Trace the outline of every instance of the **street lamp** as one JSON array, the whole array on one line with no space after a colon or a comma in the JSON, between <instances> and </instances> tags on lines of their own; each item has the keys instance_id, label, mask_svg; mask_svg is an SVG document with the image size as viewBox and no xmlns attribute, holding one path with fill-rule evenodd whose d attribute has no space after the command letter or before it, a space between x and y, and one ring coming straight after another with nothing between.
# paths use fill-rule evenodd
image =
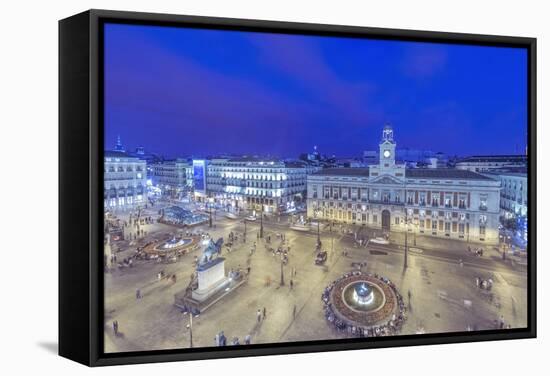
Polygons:
<instances>
[{"instance_id":1,"label":"street lamp","mask_svg":"<svg viewBox=\"0 0 550 376\"><path fill-rule=\"evenodd\" d=\"M409 222L408 217L408 211L406 208L405 213L405 241L404 260L404 268L405 270L408 266L408 233L409 225L408 227Z\"/></svg>"},{"instance_id":2,"label":"street lamp","mask_svg":"<svg viewBox=\"0 0 550 376\"><path fill-rule=\"evenodd\" d=\"M317 221L317 244L318 246L321 244L320 237L320 225L319 221L318 214L320 211L321 210L317 207L313 209L314 215Z\"/></svg>"},{"instance_id":3,"label":"street lamp","mask_svg":"<svg viewBox=\"0 0 550 376\"><path fill-rule=\"evenodd\" d=\"M259 238L263 238L263 218L264 204L262 204L261 207L260 220L261 218L260 234Z\"/></svg>"},{"instance_id":4,"label":"street lamp","mask_svg":"<svg viewBox=\"0 0 550 376\"><path fill-rule=\"evenodd\" d=\"M247 226L247 220L245 219L243 220L244 224L244 229L243 242L246 243Z\"/></svg>"},{"instance_id":5,"label":"street lamp","mask_svg":"<svg viewBox=\"0 0 550 376\"><path fill-rule=\"evenodd\" d=\"M285 284L284 280L283 265L283 258L281 255L281 260L280 269L281 267L280 274L280 286L284 286Z\"/></svg>"},{"instance_id":6,"label":"street lamp","mask_svg":"<svg viewBox=\"0 0 550 376\"><path fill-rule=\"evenodd\" d=\"M192 331L193 325L193 314L191 308L189 311L189 322L190 340L190 348L193 348L193 335Z\"/></svg>"}]
</instances>

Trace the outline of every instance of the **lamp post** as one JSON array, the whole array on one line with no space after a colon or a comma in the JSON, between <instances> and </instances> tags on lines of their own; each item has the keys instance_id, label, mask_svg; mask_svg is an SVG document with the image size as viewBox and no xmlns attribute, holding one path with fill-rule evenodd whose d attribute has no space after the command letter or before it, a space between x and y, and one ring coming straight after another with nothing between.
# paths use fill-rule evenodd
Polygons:
<instances>
[{"instance_id":1,"label":"lamp post","mask_svg":"<svg viewBox=\"0 0 550 376\"><path fill-rule=\"evenodd\" d=\"M243 220L244 224L244 229L243 242L246 243L247 226L247 222L246 219Z\"/></svg>"},{"instance_id":2,"label":"lamp post","mask_svg":"<svg viewBox=\"0 0 550 376\"><path fill-rule=\"evenodd\" d=\"M284 280L283 263L283 259L281 255L280 273L280 286L284 286L285 284Z\"/></svg>"},{"instance_id":3,"label":"lamp post","mask_svg":"<svg viewBox=\"0 0 550 376\"><path fill-rule=\"evenodd\" d=\"M190 320L190 347L193 348L193 331L192 333L193 325L193 315L191 311L189 316Z\"/></svg>"},{"instance_id":4,"label":"lamp post","mask_svg":"<svg viewBox=\"0 0 550 376\"><path fill-rule=\"evenodd\" d=\"M263 238L263 218L264 206L262 203L261 207L260 220L261 220L260 231L260 238Z\"/></svg>"},{"instance_id":5,"label":"lamp post","mask_svg":"<svg viewBox=\"0 0 550 376\"><path fill-rule=\"evenodd\" d=\"M211 229L212 225L212 213L211 206L208 204L207 204L209 208L209 226Z\"/></svg>"},{"instance_id":6,"label":"lamp post","mask_svg":"<svg viewBox=\"0 0 550 376\"><path fill-rule=\"evenodd\" d=\"M409 210L405 209L405 240L404 259L404 268L405 270L408 266L408 234L409 226L408 211Z\"/></svg>"},{"instance_id":7,"label":"lamp post","mask_svg":"<svg viewBox=\"0 0 550 376\"><path fill-rule=\"evenodd\" d=\"M321 243L320 238L320 226L318 214L320 210L318 207L314 209L313 208L314 216L317 221L317 243L318 247Z\"/></svg>"}]
</instances>

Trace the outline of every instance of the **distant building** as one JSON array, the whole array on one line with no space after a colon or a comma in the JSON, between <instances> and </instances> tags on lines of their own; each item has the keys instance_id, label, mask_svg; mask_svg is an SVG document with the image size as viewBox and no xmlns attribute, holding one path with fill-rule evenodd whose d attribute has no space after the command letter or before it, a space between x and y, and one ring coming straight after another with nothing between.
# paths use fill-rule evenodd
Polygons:
<instances>
[{"instance_id":1,"label":"distant building","mask_svg":"<svg viewBox=\"0 0 550 376\"><path fill-rule=\"evenodd\" d=\"M146 162L134 157L129 156L124 151L104 151L104 206L106 210L114 210L119 209L123 210L133 208L139 205L145 205L146 201L146 183L147 177L146 166ZM117 146L121 143L119 139Z\"/></svg>"},{"instance_id":2,"label":"distant building","mask_svg":"<svg viewBox=\"0 0 550 376\"><path fill-rule=\"evenodd\" d=\"M125 152L125 149L123 145L122 144L120 135L118 136L117 137L117 141L115 146L114 151L123 152Z\"/></svg>"},{"instance_id":3,"label":"distant building","mask_svg":"<svg viewBox=\"0 0 550 376\"><path fill-rule=\"evenodd\" d=\"M366 165L361 159L357 158L336 158L333 164L335 168L336 167L365 167Z\"/></svg>"},{"instance_id":4,"label":"distant building","mask_svg":"<svg viewBox=\"0 0 550 376\"><path fill-rule=\"evenodd\" d=\"M432 168L448 168L448 157L444 154L440 152L437 153L427 150L403 148L401 149L396 149L395 154L395 159L397 162L404 163L409 167ZM363 160L366 165L377 165L379 162L379 153L376 151L363 151Z\"/></svg>"},{"instance_id":5,"label":"distant building","mask_svg":"<svg viewBox=\"0 0 550 376\"><path fill-rule=\"evenodd\" d=\"M466 170L477 172L486 172L506 168L515 168L526 167L527 161L527 155L497 155L495 156L472 156L461 159L457 161L455 166L457 169Z\"/></svg>"},{"instance_id":6,"label":"distant building","mask_svg":"<svg viewBox=\"0 0 550 376\"><path fill-rule=\"evenodd\" d=\"M364 151L363 154L363 161L365 165L371 165L378 164L379 160L377 151L372 150L370 151Z\"/></svg>"},{"instance_id":7,"label":"distant building","mask_svg":"<svg viewBox=\"0 0 550 376\"><path fill-rule=\"evenodd\" d=\"M321 161L321 156L317 149L317 148L316 144L312 153L308 153L307 156L307 160L310 161L317 161L317 162Z\"/></svg>"},{"instance_id":8,"label":"distant building","mask_svg":"<svg viewBox=\"0 0 550 376\"><path fill-rule=\"evenodd\" d=\"M285 161L252 157L241 157L239 158L227 158L211 159L207 161L194 161L195 196L200 200L211 200L223 207L260 212L263 208L265 213L275 213L293 210L299 204L305 202L306 184L306 176L319 168L301 161ZM203 189L198 189L197 185L201 185Z\"/></svg>"},{"instance_id":9,"label":"distant building","mask_svg":"<svg viewBox=\"0 0 550 376\"><path fill-rule=\"evenodd\" d=\"M358 225L364 225L386 231L407 231L431 236L470 241L478 241L494 244L498 242L500 191L500 180L473 172L448 168L420 169L409 168L403 163L396 163L396 145L391 125L386 124L383 130L382 140L379 146L379 160L377 165L372 165L366 168L331 168L321 170L307 177L307 216L312 218Z\"/></svg>"}]
</instances>

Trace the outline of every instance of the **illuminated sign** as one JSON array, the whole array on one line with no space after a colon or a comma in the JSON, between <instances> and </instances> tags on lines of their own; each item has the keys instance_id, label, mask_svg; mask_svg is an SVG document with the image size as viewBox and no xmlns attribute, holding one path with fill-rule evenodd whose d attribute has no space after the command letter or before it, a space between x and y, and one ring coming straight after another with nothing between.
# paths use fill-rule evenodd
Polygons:
<instances>
[{"instance_id":1,"label":"illuminated sign","mask_svg":"<svg viewBox=\"0 0 550 376\"><path fill-rule=\"evenodd\" d=\"M193 175L194 187L195 191L199 191L200 192L205 193L206 189L206 160L193 160Z\"/></svg>"}]
</instances>

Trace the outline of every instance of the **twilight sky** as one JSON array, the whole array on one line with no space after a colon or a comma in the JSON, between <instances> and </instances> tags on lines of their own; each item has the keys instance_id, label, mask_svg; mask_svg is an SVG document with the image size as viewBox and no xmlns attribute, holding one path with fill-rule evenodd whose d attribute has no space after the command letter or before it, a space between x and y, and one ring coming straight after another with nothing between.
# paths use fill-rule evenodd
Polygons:
<instances>
[{"instance_id":1,"label":"twilight sky","mask_svg":"<svg viewBox=\"0 0 550 376\"><path fill-rule=\"evenodd\" d=\"M140 145L151 151L171 156L202 156L225 153L248 154L268 154L286 157L296 157L317 145L321 153L342 156L358 156L365 150L376 150L384 122L392 122L398 148L424 149L453 155L521 153L525 150L527 122L527 50L510 48L469 46L343 38L114 24L106 24L105 29L105 149L113 149L118 134L129 151Z\"/></svg>"}]
</instances>

